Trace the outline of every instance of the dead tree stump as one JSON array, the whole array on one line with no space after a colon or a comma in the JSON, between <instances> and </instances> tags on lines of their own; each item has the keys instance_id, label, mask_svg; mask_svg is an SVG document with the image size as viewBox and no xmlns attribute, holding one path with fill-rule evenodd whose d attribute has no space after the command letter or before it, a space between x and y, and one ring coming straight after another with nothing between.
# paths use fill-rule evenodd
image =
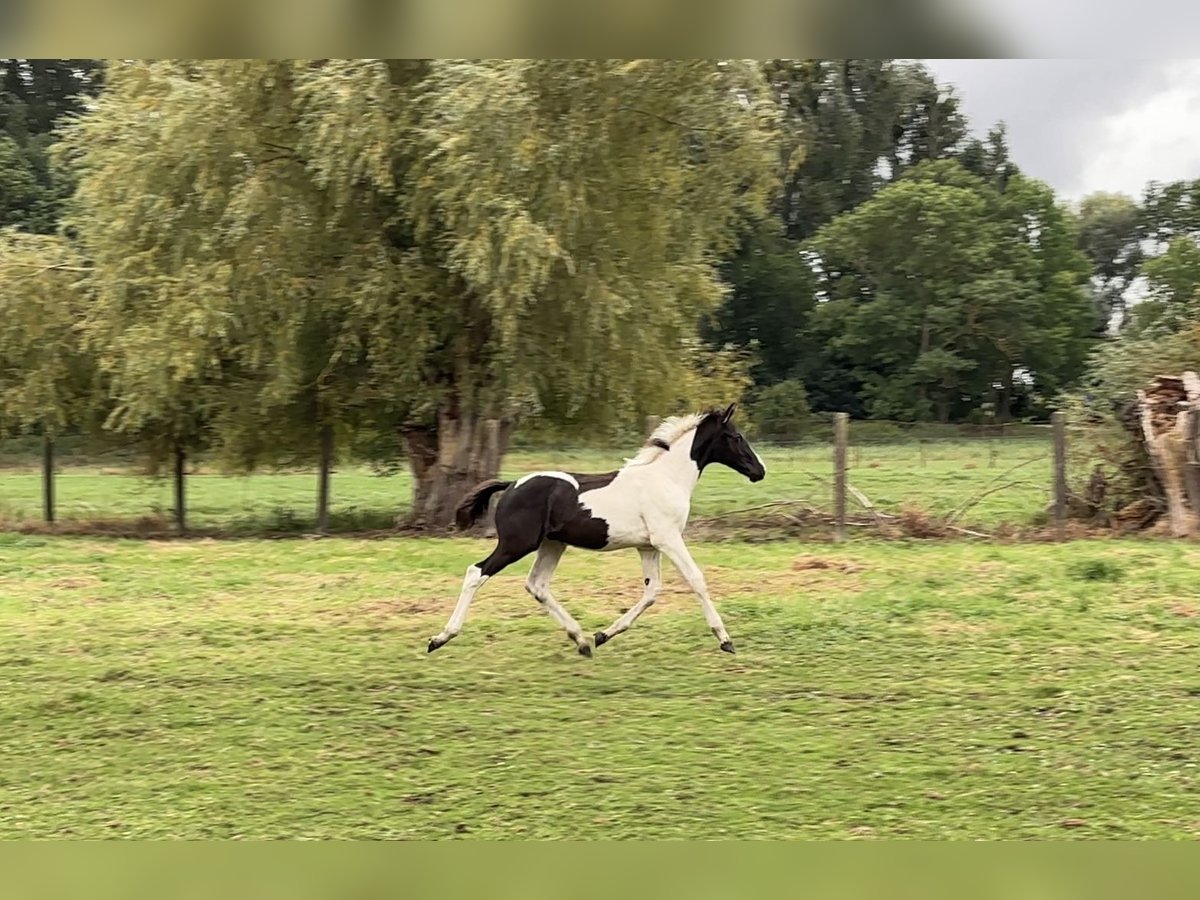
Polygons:
<instances>
[{"instance_id":1,"label":"dead tree stump","mask_svg":"<svg viewBox=\"0 0 1200 900\"><path fill-rule=\"evenodd\" d=\"M1134 436L1145 448L1157 486L1161 492L1170 533L1176 537L1200 536L1200 387L1200 376L1190 371L1180 376L1157 376L1145 389L1138 392L1136 416L1132 417Z\"/></svg>"}]
</instances>

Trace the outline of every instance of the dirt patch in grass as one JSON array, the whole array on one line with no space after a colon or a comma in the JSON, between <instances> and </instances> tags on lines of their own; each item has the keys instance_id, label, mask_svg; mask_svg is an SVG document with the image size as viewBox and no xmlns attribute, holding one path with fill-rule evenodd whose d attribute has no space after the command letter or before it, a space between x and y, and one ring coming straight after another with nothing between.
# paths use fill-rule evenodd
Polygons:
<instances>
[{"instance_id":1,"label":"dirt patch in grass","mask_svg":"<svg viewBox=\"0 0 1200 900\"><path fill-rule=\"evenodd\" d=\"M993 625L976 621L967 621L956 617L943 615L930 618L921 624L921 630L926 634L937 637L961 637L965 635L977 636L994 632L997 628Z\"/></svg>"},{"instance_id":2,"label":"dirt patch in grass","mask_svg":"<svg viewBox=\"0 0 1200 900\"><path fill-rule=\"evenodd\" d=\"M805 557L797 558L792 564L791 568L796 571L825 570L831 570L847 574L863 571L863 566L845 561L831 560L819 557Z\"/></svg>"},{"instance_id":3,"label":"dirt patch in grass","mask_svg":"<svg viewBox=\"0 0 1200 900\"><path fill-rule=\"evenodd\" d=\"M89 587L94 587L102 583L101 579L95 576L77 576L60 578L47 582L47 587L57 590L71 590Z\"/></svg>"},{"instance_id":4,"label":"dirt patch in grass","mask_svg":"<svg viewBox=\"0 0 1200 900\"><path fill-rule=\"evenodd\" d=\"M428 616L435 613L448 612L453 609L453 599L443 596L384 600L371 600L356 604L340 606L330 612L330 617L339 621L352 621L364 619L378 620L409 616Z\"/></svg>"}]
</instances>

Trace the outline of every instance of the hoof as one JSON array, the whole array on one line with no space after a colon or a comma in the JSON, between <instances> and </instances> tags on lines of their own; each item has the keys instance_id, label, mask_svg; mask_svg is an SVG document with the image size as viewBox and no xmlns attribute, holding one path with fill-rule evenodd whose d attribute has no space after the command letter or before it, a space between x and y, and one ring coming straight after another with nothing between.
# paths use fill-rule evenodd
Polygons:
<instances>
[{"instance_id":1,"label":"hoof","mask_svg":"<svg viewBox=\"0 0 1200 900\"><path fill-rule=\"evenodd\" d=\"M592 658L592 647L586 643L578 646L578 652L583 656L588 658Z\"/></svg>"},{"instance_id":2,"label":"hoof","mask_svg":"<svg viewBox=\"0 0 1200 900\"><path fill-rule=\"evenodd\" d=\"M720 644L720 650L734 655L735 651L732 641L726 640Z\"/></svg>"},{"instance_id":3,"label":"hoof","mask_svg":"<svg viewBox=\"0 0 1200 900\"><path fill-rule=\"evenodd\" d=\"M594 633L594 641L596 648L607 642L609 638L603 631Z\"/></svg>"},{"instance_id":4,"label":"hoof","mask_svg":"<svg viewBox=\"0 0 1200 900\"><path fill-rule=\"evenodd\" d=\"M429 641L427 649L427 653L431 653L438 649L439 647L443 646L444 642L440 641L436 638L434 638Z\"/></svg>"}]
</instances>

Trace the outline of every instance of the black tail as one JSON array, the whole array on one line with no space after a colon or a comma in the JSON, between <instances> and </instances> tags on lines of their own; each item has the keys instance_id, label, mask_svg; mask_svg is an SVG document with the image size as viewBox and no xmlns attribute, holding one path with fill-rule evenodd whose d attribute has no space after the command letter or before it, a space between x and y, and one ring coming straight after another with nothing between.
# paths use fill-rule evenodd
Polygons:
<instances>
[{"instance_id":1,"label":"black tail","mask_svg":"<svg viewBox=\"0 0 1200 900\"><path fill-rule=\"evenodd\" d=\"M484 513L493 494L509 487L513 482L492 479L481 483L466 494L456 509L456 521L459 528L465 530L475 523Z\"/></svg>"}]
</instances>

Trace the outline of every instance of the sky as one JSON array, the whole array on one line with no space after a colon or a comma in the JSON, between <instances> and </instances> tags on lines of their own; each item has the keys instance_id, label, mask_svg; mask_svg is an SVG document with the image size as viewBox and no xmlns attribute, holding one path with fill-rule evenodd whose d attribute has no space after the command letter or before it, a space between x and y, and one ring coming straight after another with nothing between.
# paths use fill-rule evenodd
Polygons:
<instances>
[{"instance_id":1,"label":"sky","mask_svg":"<svg viewBox=\"0 0 1200 900\"><path fill-rule=\"evenodd\" d=\"M1065 200L1076 200L1095 191L1123 192L1137 198L1149 180L1200 179L1200 59L1106 59L925 59L937 79L954 83L974 130L982 135L999 119L1007 123L1012 159L1028 174L1049 183Z\"/></svg>"}]
</instances>

